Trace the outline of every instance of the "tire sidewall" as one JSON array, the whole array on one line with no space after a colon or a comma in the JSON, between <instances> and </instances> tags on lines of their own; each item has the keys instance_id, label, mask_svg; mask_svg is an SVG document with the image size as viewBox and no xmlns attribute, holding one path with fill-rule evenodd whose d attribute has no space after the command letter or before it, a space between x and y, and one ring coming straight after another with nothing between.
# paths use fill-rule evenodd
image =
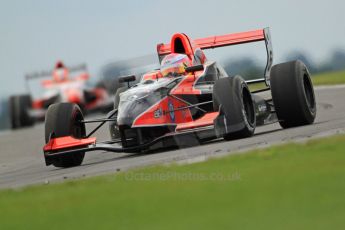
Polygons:
<instances>
[{"instance_id":1,"label":"tire sidewall","mask_svg":"<svg viewBox=\"0 0 345 230\"><path fill-rule=\"evenodd\" d=\"M303 112L305 116L308 121L313 120L314 120L316 113L316 106L315 95L312 84L309 71L308 70L304 63L300 61L297 61L296 66L296 74L299 74L297 87L298 86L300 87L299 91L300 95L299 96L300 102L305 109L306 107L307 111L303 109ZM305 79L308 81L311 86L311 91L313 99L312 105L309 105L308 101L307 100L307 94L306 89L304 85L304 81Z\"/></svg>"},{"instance_id":2,"label":"tire sidewall","mask_svg":"<svg viewBox=\"0 0 345 230\"><path fill-rule=\"evenodd\" d=\"M81 134L80 136L75 134L76 124L79 119L83 119L83 114L80 109L78 105L69 103L58 103L56 104L52 104L48 109L46 116L45 124L46 128L45 131L46 143L50 142L49 141L49 137L52 133L56 137L72 136L76 138L84 138L86 130L84 124L80 124ZM77 116L80 116L78 120Z\"/></svg>"},{"instance_id":3,"label":"tire sidewall","mask_svg":"<svg viewBox=\"0 0 345 230\"><path fill-rule=\"evenodd\" d=\"M249 132L254 132L254 131L256 127L256 121L255 110L252 96L251 95L248 87L244 80L242 80L241 85L241 96L242 102L241 104L243 117L243 121L245 124L245 125ZM252 111L253 121L252 123L248 121L247 114L245 110L244 100L244 96L243 94L246 89L248 93L249 92L250 99L251 107Z\"/></svg>"}]
</instances>

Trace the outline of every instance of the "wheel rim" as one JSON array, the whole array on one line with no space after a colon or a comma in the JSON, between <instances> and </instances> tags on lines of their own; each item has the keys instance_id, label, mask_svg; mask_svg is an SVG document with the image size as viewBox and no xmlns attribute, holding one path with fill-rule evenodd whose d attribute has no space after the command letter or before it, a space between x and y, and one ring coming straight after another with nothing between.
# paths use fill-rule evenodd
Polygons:
<instances>
[{"instance_id":1,"label":"wheel rim","mask_svg":"<svg viewBox=\"0 0 345 230\"><path fill-rule=\"evenodd\" d=\"M312 84L310 78L305 74L303 79L303 83L304 87L306 101L309 108L313 111L315 110L315 96L314 96Z\"/></svg>"},{"instance_id":2,"label":"wheel rim","mask_svg":"<svg viewBox=\"0 0 345 230\"><path fill-rule=\"evenodd\" d=\"M76 137L77 138L83 138L85 135L85 126L79 121L83 120L83 116L80 111L78 111L74 119L74 123L72 129L72 136Z\"/></svg>"}]
</instances>

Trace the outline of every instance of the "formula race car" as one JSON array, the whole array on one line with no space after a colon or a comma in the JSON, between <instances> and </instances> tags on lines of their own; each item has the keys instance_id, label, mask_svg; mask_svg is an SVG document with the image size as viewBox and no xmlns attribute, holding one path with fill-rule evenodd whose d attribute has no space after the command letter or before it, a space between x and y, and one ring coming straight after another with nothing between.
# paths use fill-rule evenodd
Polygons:
<instances>
[{"instance_id":1,"label":"formula race car","mask_svg":"<svg viewBox=\"0 0 345 230\"><path fill-rule=\"evenodd\" d=\"M305 125L313 123L316 115L316 105L313 87L307 67L300 61L293 61L272 66L273 55L269 28L246 32L192 40L186 34L178 33L173 35L170 44L158 44L157 49L162 68L143 75L139 83L127 89L120 88L115 98L114 108L104 119L84 120L83 114L78 105L71 103L61 103L51 105L48 110L45 122L45 140L46 144L43 149L46 165L53 165L57 167L70 167L80 165L83 160L85 152L99 150L117 152L141 152L168 146L186 146L193 145L216 138L223 138L227 140L250 137L254 134L256 126L279 122L282 128L287 128ZM267 63L263 77L255 80L246 81L240 76L229 76L217 62L207 60L203 50L220 47L260 41L265 41L267 53ZM108 121L110 125L110 140L103 142L97 142L95 137L90 137ZM266 84L263 89L250 91L248 85L257 83ZM101 123L94 129L87 134L85 124L95 122ZM120 80L128 83L135 80L135 76L124 76ZM271 94L269 98L260 94Z\"/></svg>"},{"instance_id":2,"label":"formula race car","mask_svg":"<svg viewBox=\"0 0 345 230\"><path fill-rule=\"evenodd\" d=\"M11 96L9 100L11 123L13 129L33 125L35 121L44 121L46 111L51 104L62 102L68 102L78 104L81 109L85 112L90 112L94 111L107 110L111 109L112 101L104 88L95 86L91 87L86 86L89 79L89 75L85 65L76 66L68 68L60 61L58 61L53 71L45 71L26 75L25 79L29 94ZM40 82L44 90L40 98L33 100L32 94L29 85L29 80L51 77L51 79L45 79ZM73 76L69 74L73 72L79 72Z\"/></svg>"}]
</instances>

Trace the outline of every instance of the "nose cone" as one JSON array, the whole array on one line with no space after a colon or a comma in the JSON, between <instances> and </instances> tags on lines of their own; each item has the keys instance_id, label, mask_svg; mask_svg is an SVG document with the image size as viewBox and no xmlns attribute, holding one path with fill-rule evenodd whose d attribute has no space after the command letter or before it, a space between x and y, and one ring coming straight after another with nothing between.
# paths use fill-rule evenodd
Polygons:
<instances>
[{"instance_id":1,"label":"nose cone","mask_svg":"<svg viewBox=\"0 0 345 230\"><path fill-rule=\"evenodd\" d=\"M120 126L126 125L131 127L135 119L139 116L143 109L139 110L139 104L135 101L120 101L118 112L117 120L117 124Z\"/></svg>"},{"instance_id":2,"label":"nose cone","mask_svg":"<svg viewBox=\"0 0 345 230\"><path fill-rule=\"evenodd\" d=\"M167 85L172 83L175 80L171 79L166 79L160 78L162 79L157 80L152 83L148 84L140 84L120 94L120 100L118 110L117 123L119 126L126 125L131 127L134 122L154 105L159 102L162 98L166 96L166 93L163 94L158 90Z\"/></svg>"}]
</instances>

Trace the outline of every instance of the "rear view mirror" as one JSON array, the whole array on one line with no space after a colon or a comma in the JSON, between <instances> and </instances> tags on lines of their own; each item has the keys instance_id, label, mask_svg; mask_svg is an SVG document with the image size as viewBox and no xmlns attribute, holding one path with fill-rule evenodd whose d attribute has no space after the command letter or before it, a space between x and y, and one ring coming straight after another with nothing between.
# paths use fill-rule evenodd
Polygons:
<instances>
[{"instance_id":1,"label":"rear view mirror","mask_svg":"<svg viewBox=\"0 0 345 230\"><path fill-rule=\"evenodd\" d=\"M130 75L128 76L124 76L119 78L119 83L123 83L127 82L127 83L128 89L130 85L128 84L131 82L136 80L136 79L135 75Z\"/></svg>"},{"instance_id":2,"label":"rear view mirror","mask_svg":"<svg viewBox=\"0 0 345 230\"><path fill-rule=\"evenodd\" d=\"M185 71L189 73L196 72L196 71L200 71L204 70L204 66L202 65L196 65L194 66L193 66L185 68Z\"/></svg>"},{"instance_id":3,"label":"rear view mirror","mask_svg":"<svg viewBox=\"0 0 345 230\"><path fill-rule=\"evenodd\" d=\"M119 83L121 83L128 82L128 83L136 80L136 79L135 75L131 75L127 76L124 76L119 78Z\"/></svg>"}]
</instances>

